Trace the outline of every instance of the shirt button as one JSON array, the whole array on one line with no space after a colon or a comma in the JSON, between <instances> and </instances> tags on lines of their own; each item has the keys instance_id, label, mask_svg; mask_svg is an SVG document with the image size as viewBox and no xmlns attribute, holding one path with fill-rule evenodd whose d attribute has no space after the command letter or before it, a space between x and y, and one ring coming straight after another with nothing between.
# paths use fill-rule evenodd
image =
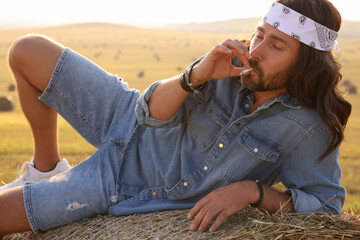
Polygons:
<instances>
[{"instance_id":1,"label":"shirt button","mask_svg":"<svg viewBox=\"0 0 360 240\"><path fill-rule=\"evenodd\" d=\"M152 192L152 195L155 196L156 196L156 192Z\"/></svg>"},{"instance_id":2,"label":"shirt button","mask_svg":"<svg viewBox=\"0 0 360 240\"><path fill-rule=\"evenodd\" d=\"M203 166L205 167L203 168L205 171L209 169L208 168L207 166Z\"/></svg>"},{"instance_id":3,"label":"shirt button","mask_svg":"<svg viewBox=\"0 0 360 240\"><path fill-rule=\"evenodd\" d=\"M254 148L253 152L254 151L256 154L258 152L258 148Z\"/></svg>"},{"instance_id":4,"label":"shirt button","mask_svg":"<svg viewBox=\"0 0 360 240\"><path fill-rule=\"evenodd\" d=\"M220 148L223 148L224 146L221 142L219 145Z\"/></svg>"},{"instance_id":5,"label":"shirt button","mask_svg":"<svg viewBox=\"0 0 360 240\"><path fill-rule=\"evenodd\" d=\"M189 183L185 182L183 184L185 187L189 185L187 184Z\"/></svg>"},{"instance_id":6,"label":"shirt button","mask_svg":"<svg viewBox=\"0 0 360 240\"><path fill-rule=\"evenodd\" d=\"M248 108L251 106L249 104L245 104L245 107Z\"/></svg>"}]
</instances>

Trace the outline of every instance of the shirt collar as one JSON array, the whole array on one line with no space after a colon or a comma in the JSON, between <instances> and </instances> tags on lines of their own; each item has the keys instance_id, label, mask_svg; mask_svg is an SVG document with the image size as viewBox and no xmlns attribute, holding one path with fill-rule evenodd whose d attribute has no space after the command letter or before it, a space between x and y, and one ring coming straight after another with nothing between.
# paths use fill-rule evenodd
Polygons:
<instances>
[{"instance_id":1,"label":"shirt collar","mask_svg":"<svg viewBox=\"0 0 360 240\"><path fill-rule=\"evenodd\" d=\"M264 104L268 105L272 104L276 102L280 102L285 106L289 108L297 109L301 109L302 107L302 106L297 99L292 96L288 93L285 93L280 96L274 99L268 101ZM239 93L240 94L249 99L249 101L254 102L254 92L248 89L243 86L241 86Z\"/></svg>"}]
</instances>

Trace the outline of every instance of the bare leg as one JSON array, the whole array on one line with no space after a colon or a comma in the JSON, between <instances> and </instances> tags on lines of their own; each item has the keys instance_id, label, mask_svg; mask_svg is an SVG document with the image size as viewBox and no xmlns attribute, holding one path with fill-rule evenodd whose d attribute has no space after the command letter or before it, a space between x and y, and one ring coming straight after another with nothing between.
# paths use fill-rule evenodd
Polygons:
<instances>
[{"instance_id":1,"label":"bare leg","mask_svg":"<svg viewBox=\"0 0 360 240\"><path fill-rule=\"evenodd\" d=\"M21 104L24 114L29 122L33 133L35 150L34 151L34 162L37 169L41 171L47 171L52 170L60 159L58 147L57 132L57 113L52 109L38 100L38 96L47 86L54 68L63 49L63 46L51 40L41 36L35 35L29 35L16 40L9 51L9 64L16 80Z\"/></svg>"},{"instance_id":2,"label":"bare leg","mask_svg":"<svg viewBox=\"0 0 360 240\"><path fill-rule=\"evenodd\" d=\"M0 240L3 235L10 233L27 231L31 230L26 214L23 199L23 186L18 187L14 188L1 192L0 193Z\"/></svg>"}]
</instances>

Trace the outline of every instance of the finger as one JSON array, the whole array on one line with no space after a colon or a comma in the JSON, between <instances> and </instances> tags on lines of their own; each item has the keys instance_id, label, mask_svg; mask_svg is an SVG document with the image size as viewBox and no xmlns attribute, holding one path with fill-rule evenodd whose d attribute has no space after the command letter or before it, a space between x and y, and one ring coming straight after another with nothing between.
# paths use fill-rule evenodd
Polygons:
<instances>
[{"instance_id":1,"label":"finger","mask_svg":"<svg viewBox=\"0 0 360 240\"><path fill-rule=\"evenodd\" d=\"M213 204L209 201L204 205L203 205L196 215L190 226L190 230L196 230L203 221L203 220L208 213L210 212L210 213L214 212L214 208L218 205L214 204ZM203 199L207 201L209 199L211 200L210 196L209 198Z\"/></svg>"},{"instance_id":2,"label":"finger","mask_svg":"<svg viewBox=\"0 0 360 240\"><path fill-rule=\"evenodd\" d=\"M232 49L231 49L226 46L221 45L217 45L214 49L216 53L228 54L232 54Z\"/></svg>"},{"instance_id":3,"label":"finger","mask_svg":"<svg viewBox=\"0 0 360 240\"><path fill-rule=\"evenodd\" d=\"M222 214L219 214L215 221L211 226L209 230L210 232L214 232L215 231L227 220L228 216L224 211L222 212L220 213Z\"/></svg>"},{"instance_id":4,"label":"finger","mask_svg":"<svg viewBox=\"0 0 360 240\"><path fill-rule=\"evenodd\" d=\"M228 47L230 49L235 50L234 55L238 56L239 58L242 54L243 55L247 58L251 57L250 56L250 55L247 48L244 44L237 40L226 39L221 45L224 46Z\"/></svg>"},{"instance_id":5,"label":"finger","mask_svg":"<svg viewBox=\"0 0 360 240\"><path fill-rule=\"evenodd\" d=\"M239 55L241 56L238 56L240 60L243 64L243 66L247 69L251 67L249 62L249 58L244 55Z\"/></svg>"},{"instance_id":6,"label":"finger","mask_svg":"<svg viewBox=\"0 0 360 240\"><path fill-rule=\"evenodd\" d=\"M231 40L227 39L229 40L225 40L221 45L233 50L235 49L237 51L233 51L233 55L239 57L240 60L243 64L245 68L250 68L249 58L250 56L249 52L247 48L244 44L237 40Z\"/></svg>"},{"instance_id":7,"label":"finger","mask_svg":"<svg viewBox=\"0 0 360 240\"><path fill-rule=\"evenodd\" d=\"M202 221L205 216L207 211L202 208L195 217L190 226L190 230L195 231L198 227Z\"/></svg>"},{"instance_id":8,"label":"finger","mask_svg":"<svg viewBox=\"0 0 360 240\"><path fill-rule=\"evenodd\" d=\"M243 50L244 48L245 55L248 59L250 57L249 48L243 43L237 39L234 40L234 41L241 46L242 46Z\"/></svg>"},{"instance_id":9,"label":"finger","mask_svg":"<svg viewBox=\"0 0 360 240\"><path fill-rule=\"evenodd\" d=\"M248 73L253 69L251 68L238 67L232 66L230 71L230 76L242 76L250 74Z\"/></svg>"},{"instance_id":10,"label":"finger","mask_svg":"<svg viewBox=\"0 0 360 240\"><path fill-rule=\"evenodd\" d=\"M198 231L200 232L204 232L207 227L210 223L212 219L213 219L219 214L220 210L220 209L215 206L214 206L208 210L202 220L199 227Z\"/></svg>"},{"instance_id":11,"label":"finger","mask_svg":"<svg viewBox=\"0 0 360 240\"><path fill-rule=\"evenodd\" d=\"M192 219L203 207L206 203L207 204L210 200L208 196L205 197L198 201L195 205L190 211L187 217L188 219Z\"/></svg>"}]
</instances>

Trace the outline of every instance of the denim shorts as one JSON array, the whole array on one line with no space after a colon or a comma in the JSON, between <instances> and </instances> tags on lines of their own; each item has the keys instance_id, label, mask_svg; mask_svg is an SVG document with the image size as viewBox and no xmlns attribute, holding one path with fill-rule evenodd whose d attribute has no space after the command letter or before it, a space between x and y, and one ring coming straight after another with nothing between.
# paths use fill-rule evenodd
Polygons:
<instances>
[{"instance_id":1,"label":"denim shorts","mask_svg":"<svg viewBox=\"0 0 360 240\"><path fill-rule=\"evenodd\" d=\"M108 208L125 199L125 197L117 193L117 179L122 160L125 147L137 124L135 112L136 102L139 96L139 91L130 89L126 83L120 78L107 72L86 58L68 48L65 48L58 61L48 85L44 92L40 94L39 99L54 109L66 120L90 143L99 149L85 161L68 171L48 179L24 185L24 200L26 212L32 230L36 233L58 226L96 215L108 213Z\"/></svg>"}]
</instances>

